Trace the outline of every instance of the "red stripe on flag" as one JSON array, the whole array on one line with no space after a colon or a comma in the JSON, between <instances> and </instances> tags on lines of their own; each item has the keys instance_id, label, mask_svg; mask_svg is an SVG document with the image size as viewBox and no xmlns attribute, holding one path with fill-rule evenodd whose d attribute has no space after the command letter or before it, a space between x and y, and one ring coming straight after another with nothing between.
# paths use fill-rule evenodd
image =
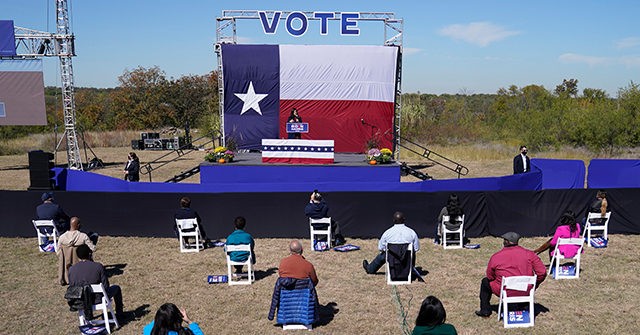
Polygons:
<instances>
[{"instance_id":1,"label":"red stripe on flag","mask_svg":"<svg viewBox=\"0 0 640 335\"><path fill-rule=\"evenodd\" d=\"M380 148L386 147L392 150L394 113L394 106L392 102L345 100L280 100L279 133L281 138L287 137L285 124L293 107L297 109L303 121L309 123L309 133L302 134L302 139L323 140L335 140L335 152L365 152L369 139L377 139Z\"/></svg>"},{"instance_id":2,"label":"red stripe on flag","mask_svg":"<svg viewBox=\"0 0 640 335\"><path fill-rule=\"evenodd\" d=\"M262 157L262 163L278 163L301 164L334 164L334 159L310 158L300 158L292 157L288 158L280 157L282 158L266 157Z\"/></svg>"}]
</instances>

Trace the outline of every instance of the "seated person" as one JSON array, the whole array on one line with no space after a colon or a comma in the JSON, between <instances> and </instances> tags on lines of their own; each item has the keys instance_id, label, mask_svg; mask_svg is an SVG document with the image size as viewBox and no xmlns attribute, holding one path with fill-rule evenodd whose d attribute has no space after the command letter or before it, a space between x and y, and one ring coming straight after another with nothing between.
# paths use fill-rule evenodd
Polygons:
<instances>
[{"instance_id":1,"label":"seated person","mask_svg":"<svg viewBox=\"0 0 640 335\"><path fill-rule=\"evenodd\" d=\"M308 277L312 281L314 286L317 286L318 280L314 266L302 256L303 250L302 244L297 240L292 240L289 245L289 249L290 255L281 260L278 269L279 277L284 278L307 279Z\"/></svg>"},{"instance_id":2,"label":"seated person","mask_svg":"<svg viewBox=\"0 0 640 335\"><path fill-rule=\"evenodd\" d=\"M419 313L416 319L416 326L413 330L412 335L456 335L457 331L453 325L445 323L446 319L446 312L440 300L433 296L429 296L423 300L420 308Z\"/></svg>"},{"instance_id":3,"label":"seated person","mask_svg":"<svg viewBox=\"0 0 640 335\"><path fill-rule=\"evenodd\" d=\"M79 262L75 249L81 245L87 245L93 253L95 250L95 245L88 235L80 231L80 219L77 217L72 217L70 221L70 230L64 233L59 237L58 242L60 247L58 249L59 264L58 278L61 285L65 285L68 284L68 271L71 266Z\"/></svg>"},{"instance_id":4,"label":"seated person","mask_svg":"<svg viewBox=\"0 0 640 335\"><path fill-rule=\"evenodd\" d=\"M572 211L566 211L559 220L560 224L556 229L553 237L533 251L538 254L548 249L550 259L551 259L559 238L581 238L581 230ZM564 256L570 258L575 256L580 247L576 245L561 245L559 251Z\"/></svg>"},{"instance_id":5,"label":"seated person","mask_svg":"<svg viewBox=\"0 0 640 335\"><path fill-rule=\"evenodd\" d=\"M76 252L80 262L70 267L68 272L69 282L69 286L82 286L96 284L102 284L102 285L106 292L108 297L114 299L116 316L119 320L124 317L123 308L123 302L121 288L117 285L110 286L109 281L104 266L100 263L92 261L92 252L90 248L87 244L82 244L77 247Z\"/></svg>"},{"instance_id":6,"label":"seated person","mask_svg":"<svg viewBox=\"0 0 640 335\"><path fill-rule=\"evenodd\" d=\"M434 244L440 244L442 233L442 222L443 216L450 216L450 221L445 223L446 228L449 230L457 230L460 226L461 222L455 220L456 217L460 217L464 214L462 209L457 194L451 194L448 199L446 206L442 208L441 212L439 213L438 220L436 224L437 229L436 233L436 237L434 240Z\"/></svg>"},{"instance_id":7,"label":"seated person","mask_svg":"<svg viewBox=\"0 0 640 335\"><path fill-rule=\"evenodd\" d=\"M314 190L310 197L309 203L305 207L305 214L308 218L315 219L329 218L329 207L325 201L320 193L316 190ZM338 223L332 219L331 224L331 234L334 239L333 245L339 245L344 244L345 240L340 231ZM318 224L314 224L314 228L319 229L326 229L327 224L316 223Z\"/></svg>"},{"instance_id":8,"label":"seated person","mask_svg":"<svg viewBox=\"0 0 640 335\"><path fill-rule=\"evenodd\" d=\"M544 281L547 275L545 266L537 255L533 252L518 245L520 237L520 235L514 232L508 232L502 235L504 248L492 255L489 261L486 271L486 277L482 279L479 296L480 300L480 309L474 313L481 317L489 317L492 312L490 302L492 294L500 296L502 281L502 277L519 276L530 276L537 275L536 288Z\"/></svg>"},{"instance_id":9,"label":"seated person","mask_svg":"<svg viewBox=\"0 0 640 335\"><path fill-rule=\"evenodd\" d=\"M180 208L175 212L174 216L173 229L176 236L179 236L178 230L174 219L196 219L202 237L205 241L209 241L206 234L204 227L201 222L202 221L197 211L190 209L191 202L190 198L186 197L182 197L180 200ZM195 228L190 229L184 229L182 230L188 232L190 231L195 231Z\"/></svg>"},{"instance_id":10,"label":"seated person","mask_svg":"<svg viewBox=\"0 0 640 335\"><path fill-rule=\"evenodd\" d=\"M253 251L254 247L254 241L251 235L244 231L246 224L246 219L240 216L235 218L234 223L235 230L227 237L226 242L227 245L231 245L250 244L251 248L251 252L238 251L234 251L229 253L230 259L235 262L245 262L251 256L251 263L255 265L255 255ZM242 274L243 265L234 265L235 270L235 274Z\"/></svg>"},{"instance_id":11,"label":"seated person","mask_svg":"<svg viewBox=\"0 0 640 335\"><path fill-rule=\"evenodd\" d=\"M278 309L278 321L286 324L288 318L291 323L300 323L302 319L307 319L308 323L312 324L319 321L319 312L317 294L315 288L319 282L313 265L302 256L303 251L302 244L297 240L292 240L289 245L289 249L290 255L281 260L278 270L279 276L275 284L268 319L273 320ZM301 304L285 304L280 307L281 290L293 291L304 290L308 293L308 302Z\"/></svg>"},{"instance_id":12,"label":"seated person","mask_svg":"<svg viewBox=\"0 0 640 335\"><path fill-rule=\"evenodd\" d=\"M175 305L171 303L166 303L161 305L156 314L154 320L143 328L143 335L159 334L176 335L180 334L205 335L197 323L190 320L184 309L180 309ZM183 321L187 323L187 328L183 328L182 323Z\"/></svg>"},{"instance_id":13,"label":"seated person","mask_svg":"<svg viewBox=\"0 0 640 335\"><path fill-rule=\"evenodd\" d=\"M408 227L404 224L405 220L404 214L401 212L395 212L393 218L393 226L385 231L381 237L378 244L378 248L380 252L370 264L367 260L363 260L363 267L367 274L374 274L386 263L386 254L385 252L387 243L402 244L413 244L414 253L420 249L419 240L417 235L414 230ZM413 262L412 266L415 265L415 257L413 257Z\"/></svg>"},{"instance_id":14,"label":"seated person","mask_svg":"<svg viewBox=\"0 0 640 335\"><path fill-rule=\"evenodd\" d=\"M607 194L605 190L598 190L596 195L596 199L588 206L588 211L583 222L583 226L586 226L586 218L589 213L600 213L602 218L603 219L591 219L590 223L593 225L597 225L604 224L605 216L608 210L608 202L606 198Z\"/></svg>"},{"instance_id":15,"label":"seated person","mask_svg":"<svg viewBox=\"0 0 640 335\"><path fill-rule=\"evenodd\" d=\"M61 234L69 229L69 217L64 211L61 206L54 202L53 192L46 192L41 195L42 204L38 205L36 209L36 216L37 220L52 220L58 231ZM40 228L42 233L47 233L49 234L53 231L47 231L51 229L44 228ZM41 243L45 243L42 240Z\"/></svg>"}]
</instances>

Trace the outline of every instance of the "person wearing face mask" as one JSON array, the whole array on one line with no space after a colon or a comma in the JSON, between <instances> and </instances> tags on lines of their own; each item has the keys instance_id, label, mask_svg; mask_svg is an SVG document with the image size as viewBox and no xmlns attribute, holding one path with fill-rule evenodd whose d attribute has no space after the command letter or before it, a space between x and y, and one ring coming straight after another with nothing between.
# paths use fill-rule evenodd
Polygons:
<instances>
[{"instance_id":1,"label":"person wearing face mask","mask_svg":"<svg viewBox=\"0 0 640 335\"><path fill-rule=\"evenodd\" d=\"M520 154L516 155L513 160L513 173L516 174L525 173L530 171L530 160L528 156L527 155L527 147L523 145L521 146L520 147Z\"/></svg>"},{"instance_id":2,"label":"person wearing face mask","mask_svg":"<svg viewBox=\"0 0 640 335\"><path fill-rule=\"evenodd\" d=\"M140 164L139 159L134 152L130 152L128 156L128 160L124 170L124 179L133 182L138 182L139 178Z\"/></svg>"}]
</instances>

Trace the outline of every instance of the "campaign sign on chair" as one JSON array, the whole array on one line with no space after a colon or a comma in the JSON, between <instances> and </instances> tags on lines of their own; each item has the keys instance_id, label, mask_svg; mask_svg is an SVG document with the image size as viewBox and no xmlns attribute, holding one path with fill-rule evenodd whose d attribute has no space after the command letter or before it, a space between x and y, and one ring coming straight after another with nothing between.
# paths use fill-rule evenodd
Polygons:
<instances>
[{"instance_id":1,"label":"campaign sign on chair","mask_svg":"<svg viewBox=\"0 0 640 335\"><path fill-rule=\"evenodd\" d=\"M105 327L103 326L87 324L88 325L79 326L79 328L82 334L87 335L99 335L108 334L108 333Z\"/></svg>"},{"instance_id":2,"label":"campaign sign on chair","mask_svg":"<svg viewBox=\"0 0 640 335\"><path fill-rule=\"evenodd\" d=\"M527 310L514 310L512 311L508 311L507 319L507 323L510 325L525 324L529 324L530 322L530 312Z\"/></svg>"},{"instance_id":3,"label":"campaign sign on chair","mask_svg":"<svg viewBox=\"0 0 640 335\"><path fill-rule=\"evenodd\" d=\"M552 275L554 279L560 277L575 277L576 273L576 266L573 264L564 264L559 267L559 271L557 275L555 272L555 267L556 266L552 267L551 274Z\"/></svg>"},{"instance_id":4,"label":"campaign sign on chair","mask_svg":"<svg viewBox=\"0 0 640 335\"><path fill-rule=\"evenodd\" d=\"M603 238L604 237L597 237L589 239L590 245L595 248L606 248L608 243L608 240Z\"/></svg>"},{"instance_id":5,"label":"campaign sign on chair","mask_svg":"<svg viewBox=\"0 0 640 335\"><path fill-rule=\"evenodd\" d=\"M314 251L326 251L330 249L330 246L328 242L327 241L315 240L314 241Z\"/></svg>"}]
</instances>

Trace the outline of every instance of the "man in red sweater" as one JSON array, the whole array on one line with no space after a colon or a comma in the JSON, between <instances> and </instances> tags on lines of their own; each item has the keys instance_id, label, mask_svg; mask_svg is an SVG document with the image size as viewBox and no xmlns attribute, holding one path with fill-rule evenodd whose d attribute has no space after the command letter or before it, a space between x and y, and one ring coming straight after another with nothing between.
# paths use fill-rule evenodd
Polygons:
<instances>
[{"instance_id":1,"label":"man in red sweater","mask_svg":"<svg viewBox=\"0 0 640 335\"><path fill-rule=\"evenodd\" d=\"M290 256L287 257L281 260L278 270L279 272L279 277L284 277L300 279L305 279L309 278L316 287L318 283L318 279L313 265L302 256L303 250L302 245L299 240L294 240L289 243Z\"/></svg>"},{"instance_id":2,"label":"man in red sweater","mask_svg":"<svg viewBox=\"0 0 640 335\"><path fill-rule=\"evenodd\" d=\"M501 287L502 277L519 276L530 276L535 274L537 277L536 284L536 288L546 279L546 269L540 258L532 251L519 246L520 235L514 232L508 232L502 235L504 248L492 256L489 261L486 271L486 277L482 279L480 290L480 310L475 312L476 315L483 317L489 317L492 313L490 305L490 301L492 293L499 297ZM525 295L529 292L513 291L508 293L509 296L520 295Z\"/></svg>"}]
</instances>

